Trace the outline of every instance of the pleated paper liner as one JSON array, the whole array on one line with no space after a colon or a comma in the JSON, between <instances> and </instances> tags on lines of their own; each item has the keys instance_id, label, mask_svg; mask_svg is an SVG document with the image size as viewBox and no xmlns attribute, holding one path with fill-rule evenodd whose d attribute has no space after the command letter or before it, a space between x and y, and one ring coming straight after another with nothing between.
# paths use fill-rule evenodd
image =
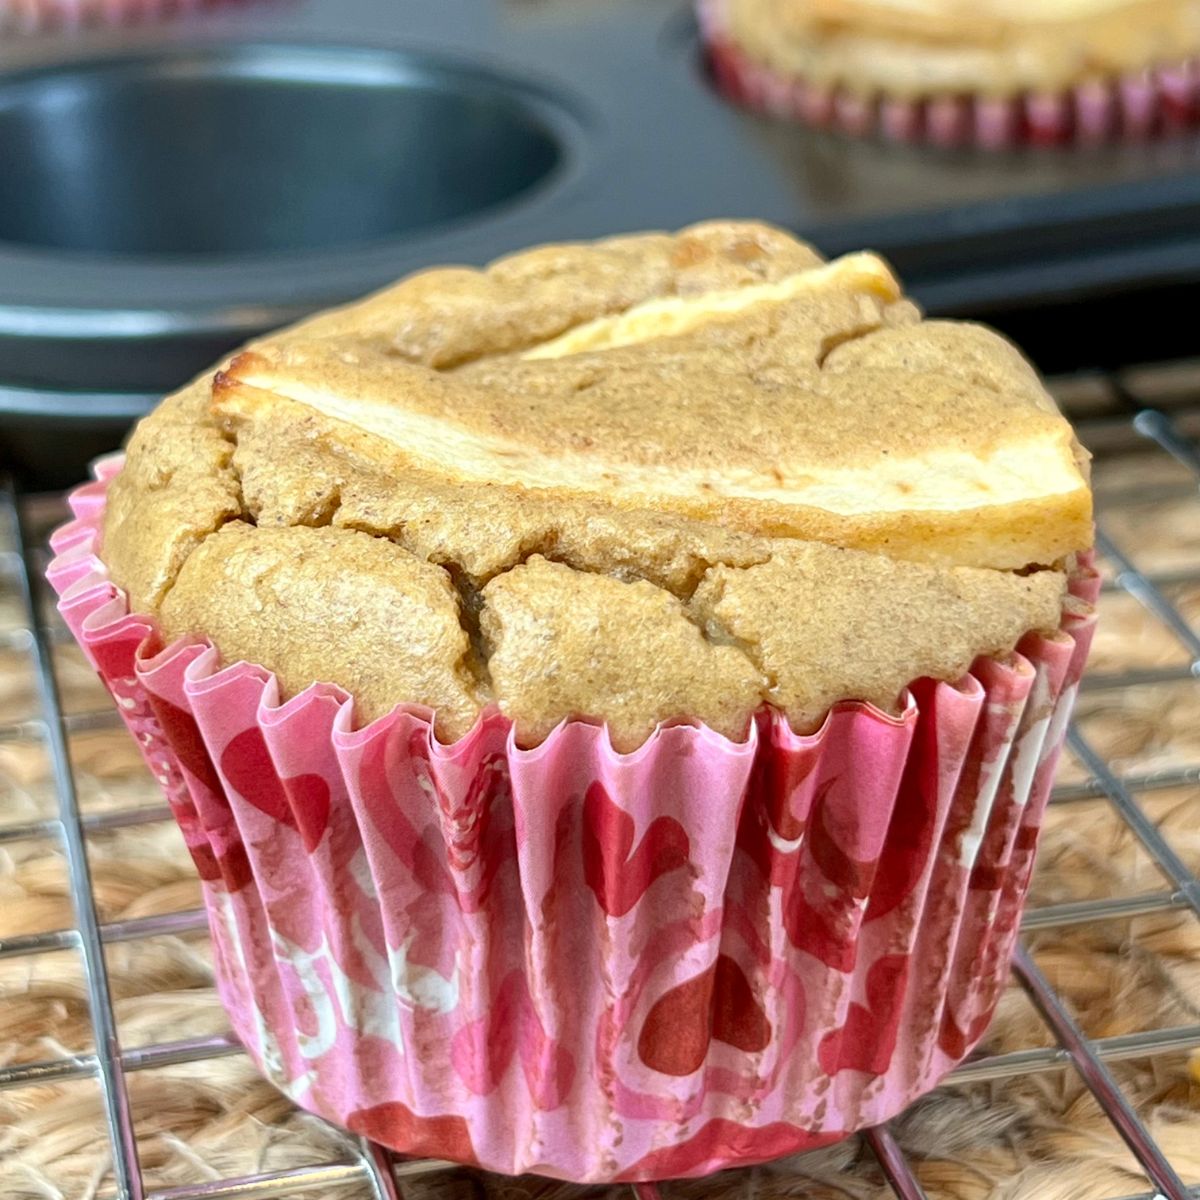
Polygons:
<instances>
[{"instance_id":1,"label":"pleated paper liner","mask_svg":"<svg viewBox=\"0 0 1200 1200\"><path fill-rule=\"evenodd\" d=\"M359 730L344 692L319 684L281 705L272 675L245 662L224 666L207 643L162 644L152 619L131 613L96 554L111 460L71 500L78 518L58 532L50 574L65 619L110 689L166 792L203 880L221 993L236 1031L264 1073L300 1106L403 1152L582 1182L693 1176L823 1145L891 1117L963 1059L983 1033L1005 980L1044 806L1093 626L1089 605L1074 605L1054 637L1028 636L1012 656L982 660L959 683L914 682L895 717L860 703L836 704L817 733L799 736L779 716L763 713L740 745L694 724L662 728L636 753L616 754L602 727L566 722L535 750L517 748L509 722L493 712L453 746L435 741L428 711L401 709ZM1084 566L1072 581L1082 600L1095 598L1097 577Z\"/></svg>"},{"instance_id":2,"label":"pleated paper liner","mask_svg":"<svg viewBox=\"0 0 1200 1200\"><path fill-rule=\"evenodd\" d=\"M1200 126L1200 60L1189 59L1109 80L1094 80L1060 92L999 97L949 95L920 99L882 94L871 96L785 74L747 55L726 33L719 0L700 0L699 13L712 77L719 90L733 101L775 116L859 136L875 136L901 143L927 143L943 147L974 146L995 149L1024 145L1102 144L1122 140L1139 141L1165 133Z\"/></svg>"},{"instance_id":3,"label":"pleated paper liner","mask_svg":"<svg viewBox=\"0 0 1200 1200\"><path fill-rule=\"evenodd\" d=\"M0 0L0 33L36 33L48 31L67 31L100 26L116 26L160 19L199 9L222 7L233 0Z\"/></svg>"}]
</instances>

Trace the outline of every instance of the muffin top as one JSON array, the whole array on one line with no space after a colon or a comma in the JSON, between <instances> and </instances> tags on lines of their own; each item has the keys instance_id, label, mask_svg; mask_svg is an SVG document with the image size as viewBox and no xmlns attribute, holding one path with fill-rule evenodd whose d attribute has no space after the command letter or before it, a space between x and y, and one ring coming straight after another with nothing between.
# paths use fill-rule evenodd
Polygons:
<instances>
[{"instance_id":1,"label":"muffin top","mask_svg":"<svg viewBox=\"0 0 1200 1200\"><path fill-rule=\"evenodd\" d=\"M347 688L363 721L405 702L433 708L440 737L457 738L492 703L514 720L520 741L533 745L565 718L605 720L618 749L636 748L660 721L695 719L737 738L764 702L810 728L837 699L863 699L889 709L915 677L958 678L978 655L1008 652L1027 630L1057 627L1069 556L1091 544L1091 510L1082 452L1030 366L1000 337L974 325L922 320L882 260L863 253L826 263L809 247L766 225L726 222L589 244L538 247L478 270L439 268L262 340L164 402L134 430L125 468L110 486L102 555L135 610L155 614L168 636L208 636L227 661L245 658L275 670L285 695L321 680Z\"/></svg>"},{"instance_id":2,"label":"muffin top","mask_svg":"<svg viewBox=\"0 0 1200 1200\"><path fill-rule=\"evenodd\" d=\"M1200 50L1200 0L712 0L719 19L730 37L755 57L783 71L868 96L878 91L905 97L958 93L1008 96L1023 92L1052 92L1156 66L1181 64Z\"/></svg>"}]
</instances>

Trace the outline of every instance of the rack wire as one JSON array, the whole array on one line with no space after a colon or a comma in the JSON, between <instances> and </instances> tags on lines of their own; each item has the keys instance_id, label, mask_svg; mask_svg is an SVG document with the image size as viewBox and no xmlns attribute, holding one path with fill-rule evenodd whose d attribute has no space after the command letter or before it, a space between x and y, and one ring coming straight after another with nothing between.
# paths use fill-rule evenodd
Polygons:
<instances>
[{"instance_id":1,"label":"rack wire","mask_svg":"<svg viewBox=\"0 0 1200 1200\"><path fill-rule=\"evenodd\" d=\"M67 636L40 594L45 553L30 518L31 501L8 479L0 483L0 521L9 525L11 551L0 552L0 573L16 581L24 612L24 627L0 636L4 648L29 652L36 673L40 708L37 718L0 727L0 741L40 735L49 753L57 796L56 817L0 827L0 845L36 838L56 839L66 860L75 919L74 927L0 940L0 960L68 949L78 952L82 963L95 1051L0 1067L0 1090L78 1079L97 1080L102 1091L116 1200L263 1200L317 1193L330 1197L366 1187L379 1200L400 1200L406 1179L449 1169L451 1164L428 1160L403 1160L364 1140L342 1161L150 1190L143 1179L126 1084L128 1074L158 1067L201 1062L243 1053L230 1034L127 1047L120 1044L107 975L105 947L116 943L203 931L206 923L200 910L102 923L91 887L86 841L96 833L171 820L166 805L145 804L103 813L81 813L67 736L116 724L115 709L64 714L55 673L53 647ZM1145 1176L1148 1190L1125 1200L1198 1200L1200 1187L1189 1187L1120 1088L1110 1065L1200 1048L1200 1024L1142 1030L1111 1037L1089 1038L1022 943L1015 957L1013 972L1056 1044L971 1059L950 1076L948 1084L1007 1079L1074 1067ZM1055 804L1104 799L1160 870L1168 885L1160 891L1048 905L1026 912L1022 940L1038 931L1178 911L1200 921L1200 882L1147 813L1138 797L1160 789L1200 786L1200 760L1154 771L1123 773L1101 755L1078 722L1068 730L1068 747L1084 776L1055 787ZM1105 403L1077 420L1083 441L1098 450L1137 447L1174 459L1200 488L1200 388L1157 407L1144 386L1154 370L1103 376ZM1123 690L1188 680L1200 688L1200 635L1168 594L1175 584L1200 584L1200 562L1177 570L1142 569L1136 549L1111 538L1102 523L1097 546L1111 574L1104 587L1133 597L1182 647L1187 659L1178 666L1092 674L1085 679L1084 690ZM892 1130L883 1125L859 1136L899 1200L926 1198L916 1171ZM671 1200L671 1185L634 1185L637 1200Z\"/></svg>"}]
</instances>

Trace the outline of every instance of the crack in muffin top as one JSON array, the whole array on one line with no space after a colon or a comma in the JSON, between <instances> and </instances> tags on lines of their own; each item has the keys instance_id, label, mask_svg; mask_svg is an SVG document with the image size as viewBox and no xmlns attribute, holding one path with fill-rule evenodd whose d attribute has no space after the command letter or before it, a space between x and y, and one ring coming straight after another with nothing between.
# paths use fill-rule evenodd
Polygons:
<instances>
[{"instance_id":1,"label":"crack in muffin top","mask_svg":"<svg viewBox=\"0 0 1200 1200\"><path fill-rule=\"evenodd\" d=\"M716 222L685 230L525 251L478 271L449 267L416 275L373 297L264 339L161 405L131 437L126 468L112 484L102 553L135 608L157 614L168 635L208 635L225 657L248 657L276 671L287 693L320 679L347 687L368 719L403 701L436 708L441 736L461 735L484 705L497 704L531 743L568 717L606 720L618 748L633 748L661 721L692 718L739 737L756 707L770 702L804 726L843 697L890 705L913 678L960 676L978 654L1007 652L1030 629L1053 630L1063 597L1062 562L1091 543L1091 507L1082 453L1030 366L1000 337L976 326L922 320L882 260L864 253L825 263L806 245L760 223Z\"/></svg>"}]
</instances>

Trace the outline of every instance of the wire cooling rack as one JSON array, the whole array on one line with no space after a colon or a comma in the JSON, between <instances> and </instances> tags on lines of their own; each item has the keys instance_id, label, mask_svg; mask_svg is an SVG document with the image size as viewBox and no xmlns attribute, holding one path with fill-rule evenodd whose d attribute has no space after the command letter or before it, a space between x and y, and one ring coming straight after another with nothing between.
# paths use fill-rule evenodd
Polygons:
<instances>
[{"instance_id":1,"label":"wire cooling rack","mask_svg":"<svg viewBox=\"0 0 1200 1200\"><path fill-rule=\"evenodd\" d=\"M226 1200L372 1192L380 1200L400 1200L407 1178L447 1170L450 1164L427 1160L401 1160L365 1140L340 1161L153 1190L143 1180L126 1083L128 1073L239 1054L242 1050L230 1035L133 1046L120 1045L105 960L105 945L204 930L200 910L101 923L91 885L86 839L100 832L171 820L166 805L144 805L96 814L81 812L67 743L70 733L115 725L115 709L64 714L54 668L53 646L67 637L42 593L41 570L46 560L32 502L5 480L0 487L0 521L9 524L8 550L0 551L0 571L14 582L23 603L23 627L7 633L7 648L30 653L39 689L40 715L9 733L41 736L49 754L57 796L56 818L0 827L0 845L36 838L57 840L67 862L76 927L0 941L0 959L73 949L81 960L96 1050L45 1061L0 1067L0 1090L79 1079L97 1080L102 1091L116 1200ZM1117 1083L1109 1064L1200 1048L1200 1024L1142 1030L1104 1038L1089 1038L1023 943L1014 960L1014 974L1056 1044L971 1059L951 1075L949 1083L1006 1080L1073 1066L1111 1124L1111 1137L1123 1140L1146 1177L1146 1190L1127 1200L1197 1200L1200 1188L1189 1188ZM1164 789L1200 786L1200 759L1158 770L1124 773L1101 755L1078 723L1068 731L1068 748L1081 772L1055 789L1054 803L1105 800L1159 868L1167 884L1161 891L1050 905L1026 912L1024 933L1175 911L1200 920L1200 883L1139 802L1139 797ZM1089 379L1090 394L1102 398L1075 415L1083 440L1095 451L1148 452L1145 480L1153 483L1156 462L1189 472L1192 483L1200 487L1200 371L1192 371L1193 386L1161 392L1151 385L1179 374L1173 365ZM1200 584L1200 559L1184 568L1139 566L1138 548L1111 539L1101 523L1098 545L1109 575L1105 587L1133 598L1184 650L1179 666L1090 674L1083 689L1114 692L1166 683L1200 684L1200 636L1170 597L1175 585ZM897 1198L919 1200L927 1195L893 1131L883 1125L859 1135ZM633 1186L637 1200L671 1200L671 1184Z\"/></svg>"}]
</instances>

